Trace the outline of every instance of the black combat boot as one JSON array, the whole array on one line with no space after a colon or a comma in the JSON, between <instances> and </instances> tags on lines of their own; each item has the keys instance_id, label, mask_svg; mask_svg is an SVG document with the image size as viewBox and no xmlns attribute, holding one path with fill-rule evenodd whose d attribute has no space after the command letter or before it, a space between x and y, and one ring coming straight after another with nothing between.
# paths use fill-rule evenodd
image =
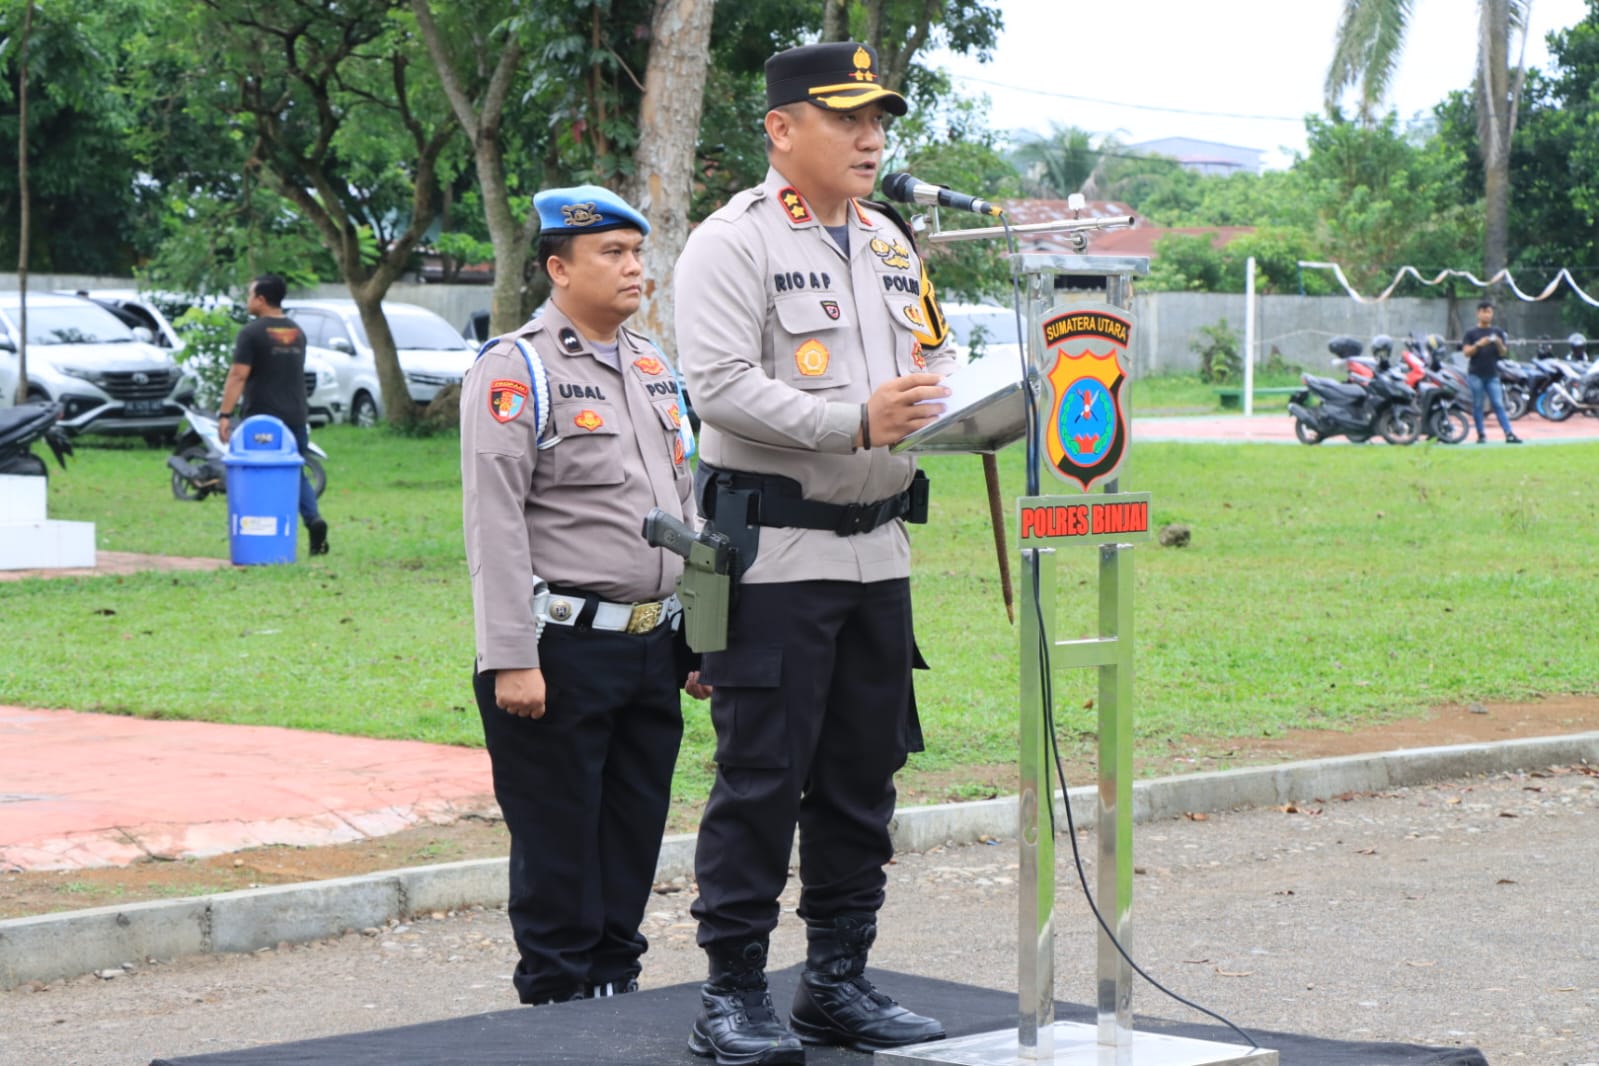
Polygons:
<instances>
[{"instance_id":1,"label":"black combat boot","mask_svg":"<svg viewBox=\"0 0 1599 1066\"><path fill-rule=\"evenodd\" d=\"M877 934L874 914L851 914L807 927L808 950L806 963L791 1009L790 1026L804 1043L844 1045L864 1052L942 1039L946 1032L939 1021L912 1013L875 988L863 974L868 952Z\"/></svg>"},{"instance_id":2,"label":"black combat boot","mask_svg":"<svg viewBox=\"0 0 1599 1066\"><path fill-rule=\"evenodd\" d=\"M709 948L710 979L702 988L702 1009L693 1026L688 1048L697 1055L714 1057L718 1066L804 1066L804 1048L776 1015L765 978L766 942L751 941Z\"/></svg>"}]
</instances>

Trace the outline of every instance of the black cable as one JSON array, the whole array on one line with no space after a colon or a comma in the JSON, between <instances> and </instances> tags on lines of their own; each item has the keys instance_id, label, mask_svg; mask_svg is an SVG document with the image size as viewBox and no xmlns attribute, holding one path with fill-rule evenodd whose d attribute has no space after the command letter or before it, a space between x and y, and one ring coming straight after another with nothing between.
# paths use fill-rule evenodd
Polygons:
<instances>
[{"instance_id":1,"label":"black cable","mask_svg":"<svg viewBox=\"0 0 1599 1066\"><path fill-rule=\"evenodd\" d=\"M1135 961L1113 933L1098 907L1088 884L1079 848L1063 764L1059 751L1053 713L1052 684L1052 667L1049 656L1049 642L1044 628L1039 583L1039 567L1035 564L1033 571L1033 602L1039 635L1039 651L1043 681L1045 719L1049 748L1060 784L1074 864L1085 899L1100 928L1130 968L1152 986L1172 999L1225 1025L1250 1044L1251 1050L1258 1050L1260 1045L1249 1033L1221 1014L1192 1001L1166 987L1148 973ZM1052 836L1055 828L1052 797L1048 797ZM1096 832L1104 833L1110 827L1098 826Z\"/></svg>"},{"instance_id":2,"label":"black cable","mask_svg":"<svg viewBox=\"0 0 1599 1066\"><path fill-rule=\"evenodd\" d=\"M1135 961L1113 933L1098 907L1088 884L1078 844L1063 762L1060 754L1053 711L1053 671L1048 633L1042 610L1041 569L1036 555L1031 570L1030 593L1036 624L1041 696L1049 750L1061 789L1074 865L1084 897L1100 929L1133 971L1153 987L1175 1001L1225 1025L1247 1042L1254 1051L1261 1046L1250 1034L1221 1014L1198 1004L1169 989L1149 974ZM1036 396L1031 385L1025 334L1022 329L1021 288L1018 276L1013 269L1013 299L1021 351L1027 431L1027 489L1029 497L1039 494L1037 463L1037 435L1035 431L1040 419ZM1046 811L1050 835L1056 838L1057 830L1052 795L1040 796L1041 804ZM1016 255L1016 242L1007 219L1000 215L1011 254ZM1107 827L1099 826L1096 832L1105 832Z\"/></svg>"}]
</instances>

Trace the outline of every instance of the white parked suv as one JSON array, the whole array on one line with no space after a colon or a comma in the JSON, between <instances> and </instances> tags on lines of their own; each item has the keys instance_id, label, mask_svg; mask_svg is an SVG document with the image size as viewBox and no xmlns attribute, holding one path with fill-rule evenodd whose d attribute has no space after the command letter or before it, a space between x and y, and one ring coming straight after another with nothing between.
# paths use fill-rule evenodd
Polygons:
<instances>
[{"instance_id":1,"label":"white parked suv","mask_svg":"<svg viewBox=\"0 0 1599 1066\"><path fill-rule=\"evenodd\" d=\"M302 327L310 344L333 366L338 382L337 418L362 426L372 426L384 416L373 351L353 300L315 299L291 299L284 301L284 311ZM411 400L420 404L429 403L445 385L460 382L476 356L476 348L442 317L420 306L395 302L381 305L393 336Z\"/></svg>"},{"instance_id":2,"label":"white parked suv","mask_svg":"<svg viewBox=\"0 0 1599 1066\"><path fill-rule=\"evenodd\" d=\"M193 403L196 381L181 370L171 356L155 344L151 330L131 327L121 318L91 300L74 295L42 293L27 295L27 367L30 398L54 401L62 406L61 426L74 433L141 435L154 441L174 434L183 415L180 404ZM12 405L20 374L21 292L0 292L0 406Z\"/></svg>"},{"instance_id":3,"label":"white parked suv","mask_svg":"<svg viewBox=\"0 0 1599 1066\"><path fill-rule=\"evenodd\" d=\"M233 303L225 296L197 298L165 293L144 293L131 289L109 289L105 290L77 290L76 295L87 297L111 311L131 326L145 328L153 334L155 344L176 354L186 346L167 315L179 316L193 306L225 308ZM308 423L312 426L325 425L335 420L335 410L339 400L338 381L332 365L325 358L308 350L304 370L308 409ZM201 397L201 403L214 404L221 397Z\"/></svg>"},{"instance_id":4,"label":"white parked suv","mask_svg":"<svg viewBox=\"0 0 1599 1066\"><path fill-rule=\"evenodd\" d=\"M960 364L968 363L975 357L997 356L1015 361L1020 359L1021 350L1014 311L1010 306L983 304L941 303L940 307L952 334L952 349Z\"/></svg>"}]
</instances>

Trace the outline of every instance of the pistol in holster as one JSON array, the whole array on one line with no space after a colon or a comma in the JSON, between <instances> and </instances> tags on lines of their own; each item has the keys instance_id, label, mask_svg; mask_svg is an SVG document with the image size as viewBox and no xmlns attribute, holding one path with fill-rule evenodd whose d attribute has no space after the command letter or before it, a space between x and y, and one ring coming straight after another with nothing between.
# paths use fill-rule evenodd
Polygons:
<instances>
[{"instance_id":1,"label":"pistol in holster","mask_svg":"<svg viewBox=\"0 0 1599 1066\"><path fill-rule=\"evenodd\" d=\"M677 587L677 595L684 608L683 635L690 649L698 653L722 651L727 647L728 618L731 606L732 578L736 565L736 553L726 535L709 529L697 533L680 520L657 508L652 508L644 520L642 534L649 545L666 549L686 560Z\"/></svg>"}]
</instances>

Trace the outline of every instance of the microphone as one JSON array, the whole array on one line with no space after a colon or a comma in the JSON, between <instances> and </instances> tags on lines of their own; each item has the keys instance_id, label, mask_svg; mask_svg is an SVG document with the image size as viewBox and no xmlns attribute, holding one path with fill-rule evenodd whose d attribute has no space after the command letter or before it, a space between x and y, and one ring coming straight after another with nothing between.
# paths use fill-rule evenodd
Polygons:
<instances>
[{"instance_id":1,"label":"microphone","mask_svg":"<svg viewBox=\"0 0 1599 1066\"><path fill-rule=\"evenodd\" d=\"M890 173L882 179L882 190L887 197L895 201L948 207L984 215L998 216L1003 213L998 206L973 196L953 191L946 187L922 182L907 173Z\"/></svg>"}]
</instances>

